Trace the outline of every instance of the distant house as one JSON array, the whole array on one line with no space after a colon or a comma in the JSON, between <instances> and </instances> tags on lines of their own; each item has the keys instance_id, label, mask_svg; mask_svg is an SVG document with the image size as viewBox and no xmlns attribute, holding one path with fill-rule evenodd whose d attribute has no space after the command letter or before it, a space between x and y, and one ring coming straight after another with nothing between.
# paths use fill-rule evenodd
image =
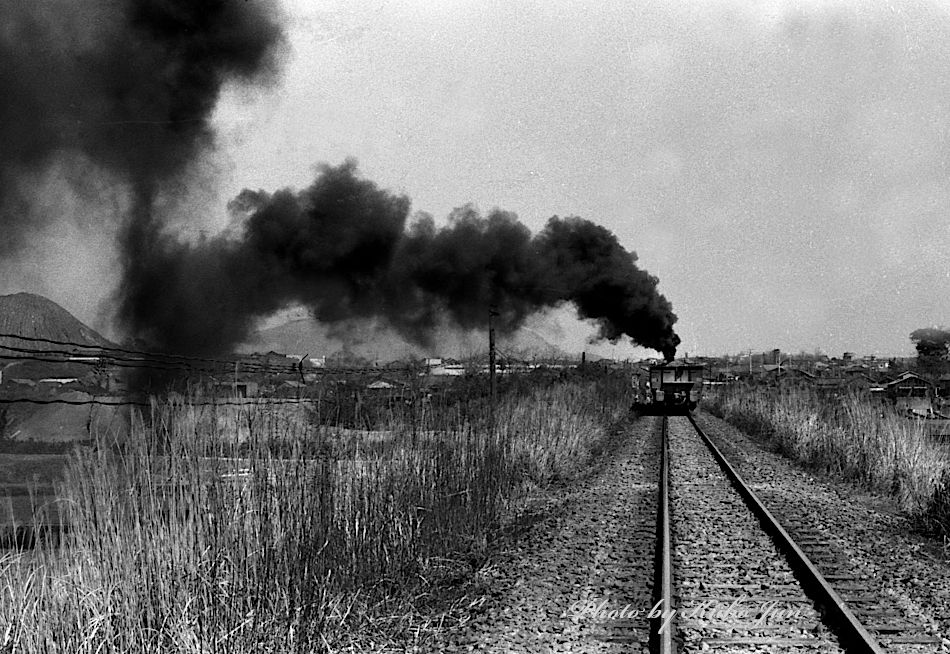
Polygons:
<instances>
[{"instance_id":1,"label":"distant house","mask_svg":"<svg viewBox=\"0 0 950 654\"><path fill-rule=\"evenodd\" d=\"M299 359L273 351L262 354L260 352L242 356L236 363L237 371L247 370L265 373L276 373L287 372L298 367Z\"/></svg>"},{"instance_id":2,"label":"distant house","mask_svg":"<svg viewBox=\"0 0 950 654\"><path fill-rule=\"evenodd\" d=\"M462 376L465 374L465 366L459 363L452 364L445 362L429 367L424 375L441 377Z\"/></svg>"},{"instance_id":3,"label":"distant house","mask_svg":"<svg viewBox=\"0 0 950 654\"><path fill-rule=\"evenodd\" d=\"M259 383L252 381L238 381L232 383L231 386L235 393L239 397L253 397L259 394Z\"/></svg>"},{"instance_id":4,"label":"distant house","mask_svg":"<svg viewBox=\"0 0 950 654\"><path fill-rule=\"evenodd\" d=\"M747 375L747 369L745 369L741 366L722 366L711 369L708 378L709 381L722 382L730 382L735 381L740 378L741 375L744 371Z\"/></svg>"},{"instance_id":5,"label":"distant house","mask_svg":"<svg viewBox=\"0 0 950 654\"><path fill-rule=\"evenodd\" d=\"M834 377L821 377L814 380L814 387L818 392L834 393L841 392L847 389L847 380L842 378Z\"/></svg>"},{"instance_id":6,"label":"distant house","mask_svg":"<svg viewBox=\"0 0 950 654\"><path fill-rule=\"evenodd\" d=\"M935 388L936 395L934 405L939 408L941 413L946 414L950 411L950 374L943 374L938 377Z\"/></svg>"},{"instance_id":7,"label":"distant house","mask_svg":"<svg viewBox=\"0 0 950 654\"><path fill-rule=\"evenodd\" d=\"M374 376L373 380L364 387L373 390L398 389L404 388L408 386L406 382L401 380L390 374L379 374Z\"/></svg>"},{"instance_id":8,"label":"distant house","mask_svg":"<svg viewBox=\"0 0 950 654\"><path fill-rule=\"evenodd\" d=\"M856 376L835 376L815 377L810 381L817 392L837 395L853 392L863 392L868 390L872 385L870 381L866 376L860 375Z\"/></svg>"},{"instance_id":9,"label":"distant house","mask_svg":"<svg viewBox=\"0 0 950 654\"><path fill-rule=\"evenodd\" d=\"M893 380L884 385L886 389L895 396L916 396L921 397L929 395L935 388L935 384L932 382L911 371L906 371Z\"/></svg>"},{"instance_id":10,"label":"distant house","mask_svg":"<svg viewBox=\"0 0 950 654\"><path fill-rule=\"evenodd\" d=\"M368 391L382 396L397 397L402 397L409 391L409 384L405 382L388 375L378 375L374 377L375 378L363 387Z\"/></svg>"},{"instance_id":11,"label":"distant house","mask_svg":"<svg viewBox=\"0 0 950 654\"><path fill-rule=\"evenodd\" d=\"M895 380L883 385L883 391L887 400L899 410L919 414L927 414L932 412L932 401L936 393L936 384L913 372L908 371L903 373Z\"/></svg>"},{"instance_id":12,"label":"distant house","mask_svg":"<svg viewBox=\"0 0 950 654\"><path fill-rule=\"evenodd\" d=\"M785 385L791 385L814 384L817 378L815 375L803 369L782 364L783 365L766 364L762 370L762 379L767 382L778 383Z\"/></svg>"},{"instance_id":13,"label":"distant house","mask_svg":"<svg viewBox=\"0 0 950 654\"><path fill-rule=\"evenodd\" d=\"M213 382L214 389L217 394L243 398L250 397L256 397L259 393L259 383L252 381L239 379L233 380L224 379Z\"/></svg>"},{"instance_id":14,"label":"distant house","mask_svg":"<svg viewBox=\"0 0 950 654\"><path fill-rule=\"evenodd\" d=\"M815 374L804 369L797 367L793 367L788 370L790 376L799 379L811 381L815 380L817 377Z\"/></svg>"}]
</instances>

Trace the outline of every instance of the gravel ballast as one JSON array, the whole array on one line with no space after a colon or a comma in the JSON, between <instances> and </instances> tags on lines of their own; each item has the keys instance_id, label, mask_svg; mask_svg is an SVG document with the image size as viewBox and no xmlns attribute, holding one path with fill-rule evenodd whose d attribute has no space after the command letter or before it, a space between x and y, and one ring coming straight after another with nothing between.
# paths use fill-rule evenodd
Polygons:
<instances>
[{"instance_id":1,"label":"gravel ballast","mask_svg":"<svg viewBox=\"0 0 950 654\"><path fill-rule=\"evenodd\" d=\"M789 566L685 417L671 417L669 421L670 477L674 599L679 613L675 633L684 653L704 651L715 646L717 651L772 652L778 640L785 646L828 654L840 651L836 637L825 628L813 604L799 584Z\"/></svg>"},{"instance_id":2,"label":"gravel ballast","mask_svg":"<svg viewBox=\"0 0 950 654\"><path fill-rule=\"evenodd\" d=\"M778 517L794 536L796 530L819 534L849 561L853 573L879 597L901 613L902 619L920 626L922 635L937 636L943 644L924 647L901 646L888 649L892 651L950 652L950 565L938 543L914 533L912 523L900 514L895 504L887 498L866 494L849 482L818 476L773 451L768 443L750 436L709 413L697 412L697 422L720 448L764 502Z\"/></svg>"},{"instance_id":3,"label":"gravel ballast","mask_svg":"<svg viewBox=\"0 0 950 654\"><path fill-rule=\"evenodd\" d=\"M550 493L541 502L544 517L518 538L504 540L478 576L490 591L463 627L447 633L438 649L451 652L483 651L498 652L646 652L649 625L647 615L651 607L656 492L659 469L659 418L645 417L633 420L602 467L589 477Z\"/></svg>"},{"instance_id":4,"label":"gravel ballast","mask_svg":"<svg viewBox=\"0 0 950 654\"><path fill-rule=\"evenodd\" d=\"M659 469L659 416L631 420L623 437L618 439L595 472L563 486L539 491L516 523L521 526L493 543L486 563L477 571L473 585L480 592L452 629L444 629L425 649L452 652L645 652L652 595L657 477ZM809 526L808 534L820 533L855 566L852 571L899 609L903 617L923 626L922 635L942 637L942 645L888 648L895 652L950 651L950 568L938 544L912 533L911 525L886 498L865 494L849 483L819 478L757 441L708 413L697 412L698 422L767 505L792 496L800 514L785 517ZM682 493L674 500L673 523L679 543L674 562L674 595L684 611L700 597L723 598L761 582L755 576L765 569L766 555L749 556L750 547L765 547L751 535L735 537L736 526L715 518L709 507L697 509ZM701 492L703 466L677 444L670 457L687 455L674 477ZM730 580L714 580L702 570L709 560L725 561L735 555L736 589ZM807 613L808 637L827 635L813 613ZM716 637L694 620L683 624L704 636ZM691 576L693 587L675 585ZM710 651L731 651L715 644ZM696 638L697 651L706 649ZM782 591L791 592L791 582Z\"/></svg>"}]
</instances>

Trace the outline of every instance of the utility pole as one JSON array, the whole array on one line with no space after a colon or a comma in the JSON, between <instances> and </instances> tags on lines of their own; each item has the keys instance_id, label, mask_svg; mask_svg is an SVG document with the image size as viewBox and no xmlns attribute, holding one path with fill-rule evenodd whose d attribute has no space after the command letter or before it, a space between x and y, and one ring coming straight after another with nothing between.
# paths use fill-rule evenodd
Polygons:
<instances>
[{"instance_id":1,"label":"utility pole","mask_svg":"<svg viewBox=\"0 0 950 654\"><path fill-rule=\"evenodd\" d=\"M496 358L495 335L494 323L493 318L499 315L494 305L489 307L489 364L490 386L490 422L491 430L494 431L494 418L496 399Z\"/></svg>"}]
</instances>

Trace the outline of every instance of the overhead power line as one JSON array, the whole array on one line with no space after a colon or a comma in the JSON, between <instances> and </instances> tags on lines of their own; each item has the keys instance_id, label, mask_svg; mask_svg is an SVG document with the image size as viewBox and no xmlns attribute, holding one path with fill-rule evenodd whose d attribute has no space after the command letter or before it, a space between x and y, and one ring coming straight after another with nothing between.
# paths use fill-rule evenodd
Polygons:
<instances>
[{"instance_id":1,"label":"overhead power line","mask_svg":"<svg viewBox=\"0 0 950 654\"><path fill-rule=\"evenodd\" d=\"M194 370L230 374L236 365L239 372L248 373L281 374L339 374L386 370L390 372L411 372L413 367L405 366L394 368L317 367L304 367L302 360L296 363L270 363L238 358L230 359L218 359L166 354L159 354L133 350L81 344L57 340L0 333L0 338L17 338L31 342L40 342L69 347L77 347L87 351L81 352L62 350L39 349L0 344L0 359L19 359L55 363L71 363L91 365L112 365L162 370ZM80 360L69 360L68 357L98 357L100 361ZM1 350L7 350L17 355L4 355ZM68 358L52 358L50 354ZM195 365L202 362L209 365Z\"/></svg>"},{"instance_id":2,"label":"overhead power line","mask_svg":"<svg viewBox=\"0 0 950 654\"><path fill-rule=\"evenodd\" d=\"M0 333L0 339L5 338L19 339L23 341L34 342L77 348L102 353L118 353L124 355L131 355L152 360L169 359L176 361L191 362L200 362L225 365L255 365L239 358L221 359L167 353L151 352L118 347L95 345L37 337L33 337L7 333ZM73 356L91 356L93 352L81 352L69 351L64 353ZM287 368L296 368L292 364Z\"/></svg>"},{"instance_id":3,"label":"overhead power line","mask_svg":"<svg viewBox=\"0 0 950 654\"><path fill-rule=\"evenodd\" d=\"M131 400L110 401L100 400L95 398L87 400L72 400L56 398L50 399L16 398L0 399L0 404L10 404L23 403L39 405L64 405L83 406L92 405L117 407L122 406L133 406L148 407L152 405L148 402ZM244 401L231 400L203 401L196 402L183 400L183 404L190 407L219 406L253 406L313 403L319 401L315 398L249 398Z\"/></svg>"}]
</instances>

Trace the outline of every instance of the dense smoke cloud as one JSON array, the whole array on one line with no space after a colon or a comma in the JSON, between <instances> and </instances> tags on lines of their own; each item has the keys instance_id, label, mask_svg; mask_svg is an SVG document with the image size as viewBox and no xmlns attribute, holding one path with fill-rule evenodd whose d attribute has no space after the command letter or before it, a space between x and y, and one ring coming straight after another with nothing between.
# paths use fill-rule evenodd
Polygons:
<instances>
[{"instance_id":1,"label":"dense smoke cloud","mask_svg":"<svg viewBox=\"0 0 950 654\"><path fill-rule=\"evenodd\" d=\"M183 171L213 140L208 119L226 79L256 79L273 70L274 46L280 42L281 32L266 3L219 0L131 0L107 3L62 1L38 3L3 3L0 7L0 87L5 99L0 107L0 224L6 237L0 247L14 249L33 228L29 194L23 179L67 157L83 156L94 167L134 186L140 202L148 203L161 186Z\"/></svg>"},{"instance_id":2,"label":"dense smoke cloud","mask_svg":"<svg viewBox=\"0 0 950 654\"><path fill-rule=\"evenodd\" d=\"M657 292L657 279L636 267L636 255L625 250L608 230L580 218L554 218L535 236L512 214L497 210L484 217L468 206L454 211L446 227L438 228L428 216L409 224L409 198L392 194L359 177L351 160L337 167L323 166L312 185L299 193L284 189L273 194L245 191L230 204L235 223L225 234L191 245L159 232L149 234L148 245L132 265L135 273L127 278L125 316L129 324L155 347L184 352L225 352L246 338L255 320L292 303L306 303L316 319L326 322L379 317L415 342L424 342L444 317L464 329L484 326L489 307L496 307L500 329L513 331L534 311L572 301L580 316L598 321L602 337L613 340L626 336L671 358L679 340L671 328L676 319L667 300Z\"/></svg>"},{"instance_id":3,"label":"dense smoke cloud","mask_svg":"<svg viewBox=\"0 0 950 654\"><path fill-rule=\"evenodd\" d=\"M626 337L671 356L677 343L669 302L656 292L657 280L635 266L635 255L624 250L610 231L578 218L554 218L534 237L513 215L497 210L483 218L471 207L457 210L443 229L427 217L409 224L410 202L359 177L352 162L324 168L305 191L244 192L230 205L235 222L225 234L189 244L168 231L168 203L215 140L208 121L224 84L229 80L266 81L273 72L283 34L268 2L218 0L128 0L111 3L74 3L63 0L44 4L8 3L0 7L0 86L7 101L0 105L0 253L12 257L39 227L29 190L32 177L57 167L75 171L77 182L89 177L128 189L128 202L118 230L122 277L116 299L118 320L128 334L162 350L207 354L226 352L246 338L254 321L292 303L305 303L317 319L330 323L357 318L380 318L419 343L444 319L466 329L483 325L489 307L496 307L500 328L511 331L539 309L572 301L581 316L597 320L604 339Z\"/></svg>"}]
</instances>

